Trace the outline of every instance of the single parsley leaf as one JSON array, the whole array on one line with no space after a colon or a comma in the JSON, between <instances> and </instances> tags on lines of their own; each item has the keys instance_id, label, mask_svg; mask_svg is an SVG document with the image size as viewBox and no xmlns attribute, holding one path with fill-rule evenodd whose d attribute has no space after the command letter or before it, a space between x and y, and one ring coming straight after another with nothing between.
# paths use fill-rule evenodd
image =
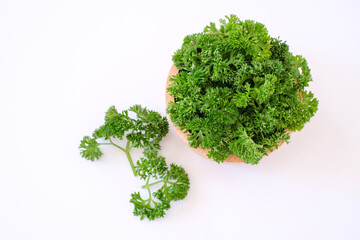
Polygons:
<instances>
[{"instance_id":1,"label":"single parsley leaf","mask_svg":"<svg viewBox=\"0 0 360 240\"><path fill-rule=\"evenodd\" d=\"M94 161L98 159L102 156L102 152L100 150L99 146L100 144L93 138L88 137L90 136L84 136L82 140L81 141L79 148L81 153L81 156L86 159L92 161Z\"/></svg>"}]
</instances>

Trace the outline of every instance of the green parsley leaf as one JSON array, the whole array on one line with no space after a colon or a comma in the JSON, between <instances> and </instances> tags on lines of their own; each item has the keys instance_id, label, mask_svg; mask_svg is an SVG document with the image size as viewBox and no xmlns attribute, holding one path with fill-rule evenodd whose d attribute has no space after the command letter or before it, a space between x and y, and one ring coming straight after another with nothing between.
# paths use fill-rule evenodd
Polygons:
<instances>
[{"instance_id":1,"label":"green parsley leaf","mask_svg":"<svg viewBox=\"0 0 360 240\"><path fill-rule=\"evenodd\" d=\"M93 138L88 137L90 136L84 136L84 137L81 141L79 148L81 152L81 156L86 159L92 161L94 161L98 159L102 156L102 152L100 150L99 146L100 144Z\"/></svg>"}]
</instances>

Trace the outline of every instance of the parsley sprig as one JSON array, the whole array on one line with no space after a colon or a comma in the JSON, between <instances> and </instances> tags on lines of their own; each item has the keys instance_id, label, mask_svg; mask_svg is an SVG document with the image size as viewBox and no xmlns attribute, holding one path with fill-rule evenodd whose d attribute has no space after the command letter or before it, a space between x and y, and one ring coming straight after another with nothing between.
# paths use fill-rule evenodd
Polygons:
<instances>
[{"instance_id":1,"label":"parsley sprig","mask_svg":"<svg viewBox=\"0 0 360 240\"><path fill-rule=\"evenodd\" d=\"M179 72L171 78L173 82L167 90L174 98L176 102L170 102L167 111L170 115L172 122L183 131L188 133L188 139L191 147L196 148L210 149L208 157L220 163L226 159L230 154L234 154L243 159L245 163L257 164L267 152L278 147L279 142L284 141L289 142L289 131L300 131L316 112L318 107L318 101L311 92L305 89L312 79L307 62L301 55L292 55L287 44L279 39L271 37L263 24L249 20L241 21L235 14L220 20L219 28L215 23L210 23L202 32L186 36L181 47L173 56L173 61Z\"/></svg>"},{"instance_id":2,"label":"parsley sprig","mask_svg":"<svg viewBox=\"0 0 360 240\"><path fill-rule=\"evenodd\" d=\"M145 217L152 221L157 218L164 217L165 213L170 207L170 202L184 199L188 193L189 187L189 179L188 175L182 167L175 164L170 164L170 167L167 166L165 158L157 153L160 149L160 142L164 136L168 133L168 123L165 117L154 111L148 110L139 105L135 105L119 113L114 106L111 106L105 114L105 123L93 132L92 136L84 136L80 144L79 148L81 152L81 156L88 160L93 161L97 160L102 156L102 152L100 148L103 145L111 145L123 151L126 155L134 175L139 177L146 182L142 187L147 190L148 194L147 198L143 198L138 191L132 194L130 202L134 204L134 216L140 216L141 221ZM144 156L134 163L130 154L132 148L142 148ZM115 139L120 140L127 139L125 146L121 146L115 143ZM134 112L136 117L132 118L128 112ZM152 190L157 187L156 191Z\"/></svg>"}]
</instances>

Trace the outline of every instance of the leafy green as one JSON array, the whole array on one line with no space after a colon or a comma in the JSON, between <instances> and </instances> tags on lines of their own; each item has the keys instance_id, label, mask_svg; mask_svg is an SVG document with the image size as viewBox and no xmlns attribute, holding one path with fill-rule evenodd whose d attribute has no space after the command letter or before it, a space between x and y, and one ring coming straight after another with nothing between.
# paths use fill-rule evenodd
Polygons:
<instances>
[{"instance_id":1,"label":"leafy green","mask_svg":"<svg viewBox=\"0 0 360 240\"><path fill-rule=\"evenodd\" d=\"M86 159L88 160L95 161L95 159L99 159L102 155L102 153L100 150L99 146L100 144L95 140L97 139L93 139L88 136L84 136L84 138L82 139L79 147L81 151L81 156Z\"/></svg>"},{"instance_id":2,"label":"leafy green","mask_svg":"<svg viewBox=\"0 0 360 240\"><path fill-rule=\"evenodd\" d=\"M164 136L168 133L168 123L165 117L154 111L148 110L139 105L135 105L119 113L114 106L111 106L105 114L105 123L94 131L92 137L86 136L82 139L79 147L81 156L88 160L94 161L99 159L102 155L100 145L112 145L125 152L134 175L139 177L147 182L142 188L147 189L149 195L147 199L143 199L138 191L132 194L130 202L134 204L134 216L140 216L141 221L146 217L151 220L165 216L165 210L170 209L170 202L180 200L185 198L189 189L189 179L188 175L183 168L177 165L173 164L168 168L164 157L158 154L160 147L160 142ZM140 158L135 165L131 157L130 152L132 148L143 148L144 157ZM122 147L115 143L114 140L121 140L126 139L126 146ZM135 113L136 117L132 118L129 112ZM156 191L152 193L152 188L158 186ZM150 180L158 180L154 182L150 182Z\"/></svg>"},{"instance_id":3,"label":"leafy green","mask_svg":"<svg viewBox=\"0 0 360 240\"><path fill-rule=\"evenodd\" d=\"M166 164L165 159L154 151L144 151L145 158L141 158L137 163L136 167L136 171L142 179L146 180L146 184L141 187L148 190L148 198L144 199L141 197L139 192L133 193L130 202L134 203L135 206L134 215L139 216L143 220L146 216L150 221L155 218L164 216L166 210L170 208L170 202L184 199L188 193L189 187L189 179L188 175L183 168L175 164L171 164L169 170ZM162 184L160 188L154 192L151 191L151 186ZM148 181L151 179L161 179L152 183Z\"/></svg>"},{"instance_id":4,"label":"leafy green","mask_svg":"<svg viewBox=\"0 0 360 240\"><path fill-rule=\"evenodd\" d=\"M318 107L318 101L311 92L304 90L312 79L307 62L302 56L292 54L287 44L279 39L271 37L263 24L250 20L241 21L236 15L230 15L221 20L218 28L215 23L210 23L202 32L186 36L181 47L173 54L173 63L180 71L171 78L172 83L167 90L170 95L174 96L175 102L170 102L167 110L173 123L183 131L187 132L190 146L196 148L200 146L204 149L210 149L208 156L218 162L224 161L230 154L234 154L243 159L246 163L257 164L268 151L277 147L280 141L289 141L289 131L300 131L316 112Z\"/></svg>"}]
</instances>

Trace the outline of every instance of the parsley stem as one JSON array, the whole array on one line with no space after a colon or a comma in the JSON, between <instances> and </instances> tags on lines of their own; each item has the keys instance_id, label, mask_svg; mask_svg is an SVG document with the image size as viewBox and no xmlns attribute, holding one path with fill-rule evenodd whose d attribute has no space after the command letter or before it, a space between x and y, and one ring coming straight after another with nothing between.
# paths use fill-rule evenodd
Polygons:
<instances>
[{"instance_id":1,"label":"parsley stem","mask_svg":"<svg viewBox=\"0 0 360 240\"><path fill-rule=\"evenodd\" d=\"M176 184L178 182L172 182L165 179L164 179L148 184L148 182L144 185L140 187L144 188L148 188L154 185L158 184L162 182L165 184L168 183L172 184Z\"/></svg>"},{"instance_id":2,"label":"parsley stem","mask_svg":"<svg viewBox=\"0 0 360 240\"><path fill-rule=\"evenodd\" d=\"M152 198L151 191L149 187L148 186L150 185L148 185L150 178L150 174L148 177L145 185L148 191L149 197L148 204L152 203L150 202L153 201Z\"/></svg>"},{"instance_id":3,"label":"parsley stem","mask_svg":"<svg viewBox=\"0 0 360 240\"><path fill-rule=\"evenodd\" d=\"M144 186L143 184L142 188L147 188L162 182L164 182L164 180L161 180L154 182L150 184L148 184L148 181Z\"/></svg>"},{"instance_id":4,"label":"parsley stem","mask_svg":"<svg viewBox=\"0 0 360 240\"><path fill-rule=\"evenodd\" d=\"M132 169L134 176L137 176L137 173L136 173L134 164L129 152L130 152L131 147L130 146L130 141L127 142L127 143L125 152L128 159L130 165Z\"/></svg>"},{"instance_id":5,"label":"parsley stem","mask_svg":"<svg viewBox=\"0 0 360 240\"><path fill-rule=\"evenodd\" d=\"M113 142L110 137L109 139L111 143L111 144L125 152L126 152L126 150Z\"/></svg>"},{"instance_id":6,"label":"parsley stem","mask_svg":"<svg viewBox=\"0 0 360 240\"><path fill-rule=\"evenodd\" d=\"M146 185L148 185L150 179L150 175L149 175L146 181Z\"/></svg>"},{"instance_id":7,"label":"parsley stem","mask_svg":"<svg viewBox=\"0 0 360 240\"><path fill-rule=\"evenodd\" d=\"M133 172L134 176L137 176L137 173L136 173L134 164L132 159L130 155L130 149L131 149L130 145L130 141L127 142L126 149L125 149L114 143L111 139L112 138L109 138L110 142L110 144L111 144L116 147L120 149L125 152L126 155L130 165Z\"/></svg>"},{"instance_id":8,"label":"parsley stem","mask_svg":"<svg viewBox=\"0 0 360 240\"><path fill-rule=\"evenodd\" d=\"M130 165L132 169L134 176L137 176L137 173L136 173L134 164L131 157L129 153L129 151L125 151L127 157Z\"/></svg>"}]
</instances>

